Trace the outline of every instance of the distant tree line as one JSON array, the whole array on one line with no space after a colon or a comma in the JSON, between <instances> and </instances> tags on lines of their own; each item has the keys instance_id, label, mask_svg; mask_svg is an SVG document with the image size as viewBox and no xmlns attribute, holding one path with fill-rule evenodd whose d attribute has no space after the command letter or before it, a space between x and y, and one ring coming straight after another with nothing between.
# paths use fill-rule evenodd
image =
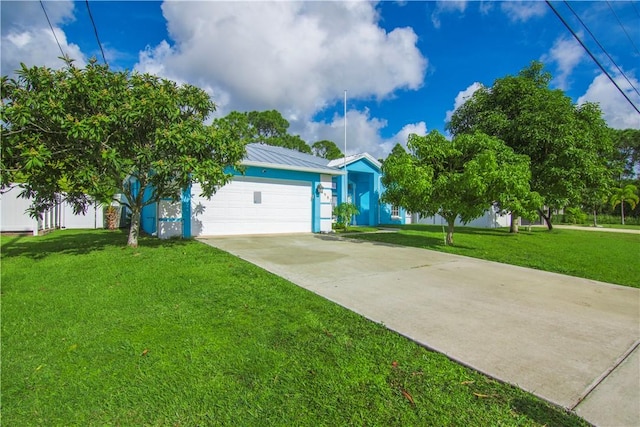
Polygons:
<instances>
[{"instance_id":1,"label":"distant tree line","mask_svg":"<svg viewBox=\"0 0 640 427\"><path fill-rule=\"evenodd\" d=\"M288 132L290 124L277 110L262 111L240 112L234 111L222 118L217 119L216 122L221 123L225 123L239 130L241 138L250 142L282 147L299 151L303 153L311 154L331 160L338 158L343 157L343 154L334 142L327 140L317 141L310 146L298 135L293 135Z\"/></svg>"}]
</instances>

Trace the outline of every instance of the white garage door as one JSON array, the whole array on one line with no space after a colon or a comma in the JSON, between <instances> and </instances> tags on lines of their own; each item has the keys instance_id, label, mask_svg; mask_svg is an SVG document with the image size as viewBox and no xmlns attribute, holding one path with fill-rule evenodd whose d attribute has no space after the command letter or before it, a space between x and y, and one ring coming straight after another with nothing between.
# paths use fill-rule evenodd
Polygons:
<instances>
[{"instance_id":1,"label":"white garage door","mask_svg":"<svg viewBox=\"0 0 640 427\"><path fill-rule=\"evenodd\" d=\"M192 192L191 234L195 236L253 234L265 234L307 232L312 232L312 191L310 183L304 182L272 180L242 177L237 177L230 183L221 188L210 200L200 196L201 188L199 184L193 184Z\"/></svg>"}]
</instances>

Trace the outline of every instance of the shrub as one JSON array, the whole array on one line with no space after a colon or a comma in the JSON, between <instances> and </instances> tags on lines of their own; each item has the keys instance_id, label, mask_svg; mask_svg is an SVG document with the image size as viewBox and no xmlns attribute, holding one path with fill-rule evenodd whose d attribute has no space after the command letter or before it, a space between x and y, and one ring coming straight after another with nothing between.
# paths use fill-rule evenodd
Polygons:
<instances>
[{"instance_id":1,"label":"shrub","mask_svg":"<svg viewBox=\"0 0 640 427\"><path fill-rule=\"evenodd\" d=\"M572 224L584 224L587 219L587 215L581 208L577 207L570 207L565 209L565 222Z\"/></svg>"},{"instance_id":2,"label":"shrub","mask_svg":"<svg viewBox=\"0 0 640 427\"><path fill-rule=\"evenodd\" d=\"M334 208L333 213L337 218L337 223L345 230L347 230L350 223L353 215L359 214L359 211L355 205L351 203L342 203Z\"/></svg>"}]
</instances>

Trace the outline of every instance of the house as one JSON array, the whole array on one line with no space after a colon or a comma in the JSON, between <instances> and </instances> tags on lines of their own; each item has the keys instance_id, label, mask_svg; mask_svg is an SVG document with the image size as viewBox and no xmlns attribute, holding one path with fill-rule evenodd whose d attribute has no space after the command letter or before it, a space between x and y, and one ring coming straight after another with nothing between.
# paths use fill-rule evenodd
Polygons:
<instances>
[{"instance_id":1,"label":"house","mask_svg":"<svg viewBox=\"0 0 640 427\"><path fill-rule=\"evenodd\" d=\"M36 235L58 228L79 229L94 228L104 228L103 207L98 204L89 205L86 214L75 214L71 205L62 200L54 206L43 213L40 218L35 219L26 212L31 204L31 200L19 197L22 190L17 184L0 195L0 232L29 233Z\"/></svg>"},{"instance_id":2,"label":"house","mask_svg":"<svg viewBox=\"0 0 640 427\"><path fill-rule=\"evenodd\" d=\"M333 204L336 205L345 201L355 204L359 210L353 221L353 225L374 226L382 224L406 224L411 223L411 216L404 209L380 202L380 198L384 190L381 180L382 175L380 162L367 153L362 153L330 161L327 165L347 171L346 180L347 184L346 193L343 185L344 179L334 178L332 184L335 190Z\"/></svg>"},{"instance_id":3,"label":"house","mask_svg":"<svg viewBox=\"0 0 640 427\"><path fill-rule=\"evenodd\" d=\"M380 203L379 198L383 190L380 181L380 163L367 153L332 161L285 148L254 143L247 145L247 154L242 163L244 174L231 170L234 175L232 181L218 190L209 200L201 196L200 184L196 183L185 189L179 202L166 200L146 206L142 211L141 226L145 232L163 238L176 236L189 237L203 236L325 232L331 232L333 219L332 208L345 200L355 203L361 212L352 221L358 225L377 225L385 223L405 223L408 217L404 211Z\"/></svg>"}]
</instances>

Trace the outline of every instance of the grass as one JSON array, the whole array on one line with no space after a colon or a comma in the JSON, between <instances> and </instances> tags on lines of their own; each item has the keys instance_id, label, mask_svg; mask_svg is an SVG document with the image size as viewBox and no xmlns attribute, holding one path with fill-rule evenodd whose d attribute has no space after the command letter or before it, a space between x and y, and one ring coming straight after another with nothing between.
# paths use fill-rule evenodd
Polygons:
<instances>
[{"instance_id":1,"label":"grass","mask_svg":"<svg viewBox=\"0 0 640 427\"><path fill-rule=\"evenodd\" d=\"M557 229L549 231L545 228L533 228L529 232L523 227L518 234L510 234L507 229L487 229L464 227L456 227L454 234L454 246L445 246L442 227L430 225L408 225L399 227L399 233L369 234L349 236L357 239L423 248L559 273L633 287L640 287L640 264L637 259L640 252L640 235L634 234Z\"/></svg>"},{"instance_id":2,"label":"grass","mask_svg":"<svg viewBox=\"0 0 640 427\"><path fill-rule=\"evenodd\" d=\"M351 226L346 230L341 227L334 228L333 231L338 234L351 233L363 233L376 232L380 229L378 227L364 226Z\"/></svg>"},{"instance_id":3,"label":"grass","mask_svg":"<svg viewBox=\"0 0 640 427\"><path fill-rule=\"evenodd\" d=\"M383 426L448 425L452 426L521 425L578 426L587 424L579 418L550 405L517 388L493 380L453 362L343 308L226 253L194 241L142 239L140 249L125 248L126 236L119 232L66 230L39 237L2 237L2 336L2 423L7 426L128 425L166 425L311 426L354 425Z\"/></svg>"}]
</instances>

